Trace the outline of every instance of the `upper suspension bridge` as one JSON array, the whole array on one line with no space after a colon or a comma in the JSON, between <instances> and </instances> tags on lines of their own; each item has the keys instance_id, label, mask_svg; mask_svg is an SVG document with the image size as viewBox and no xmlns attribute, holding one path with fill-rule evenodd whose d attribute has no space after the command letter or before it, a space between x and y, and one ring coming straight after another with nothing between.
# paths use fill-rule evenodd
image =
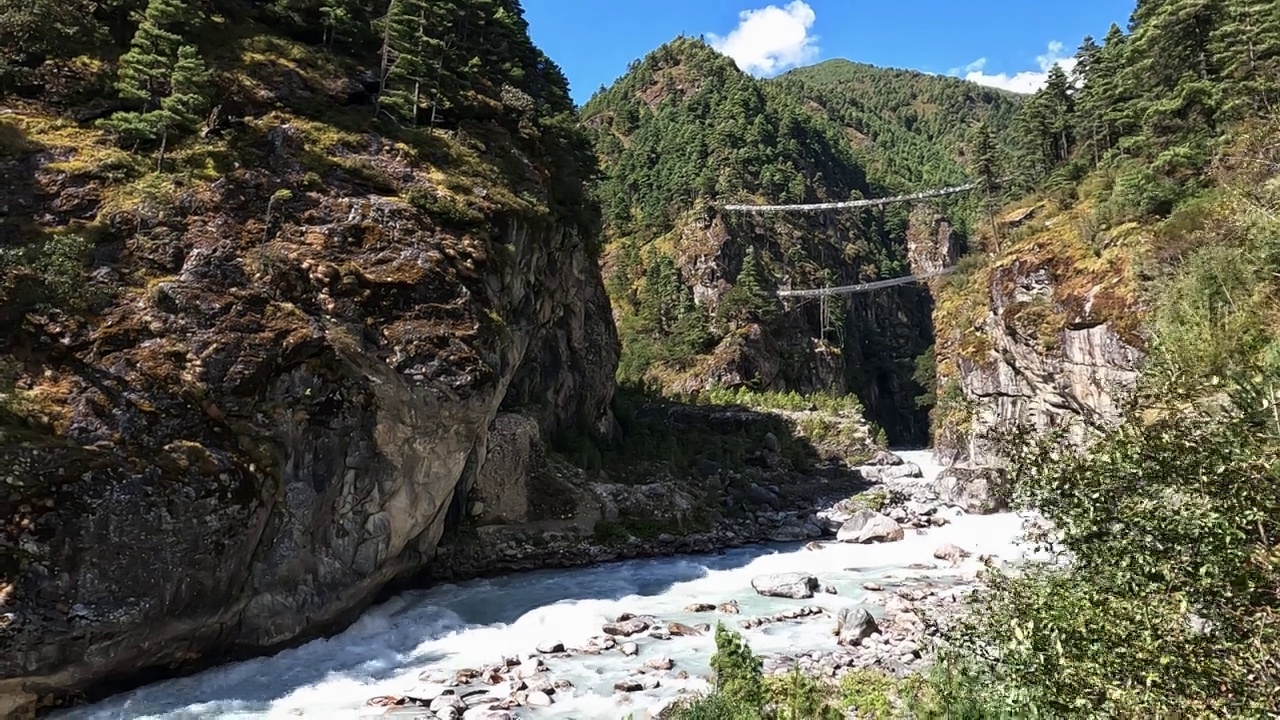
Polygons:
<instances>
[{"instance_id":1,"label":"upper suspension bridge","mask_svg":"<svg viewBox=\"0 0 1280 720\"><path fill-rule=\"evenodd\" d=\"M970 191L981 186L975 182L901 195L878 198L869 198L838 202L806 204L776 205L726 204L720 207L725 212L765 213L770 212L814 212L875 207L947 196ZM887 287L902 285L951 273L956 268L948 267L934 271L850 285L809 289L799 289L779 290L774 293L777 297L790 297L811 298L867 292Z\"/></svg>"}]
</instances>

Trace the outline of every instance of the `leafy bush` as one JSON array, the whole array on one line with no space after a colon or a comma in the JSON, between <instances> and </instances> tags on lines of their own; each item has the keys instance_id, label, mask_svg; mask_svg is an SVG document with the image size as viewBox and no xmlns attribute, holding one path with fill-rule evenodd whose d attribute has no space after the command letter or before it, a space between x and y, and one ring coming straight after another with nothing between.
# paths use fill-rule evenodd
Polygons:
<instances>
[{"instance_id":1,"label":"leafy bush","mask_svg":"<svg viewBox=\"0 0 1280 720\"><path fill-rule=\"evenodd\" d=\"M1095 713L1105 717L1254 717L1280 707L1280 592L1280 444L1280 420L1275 413L1280 374L1237 377L1214 403L1204 403L1205 388L1152 387L1149 407L1134 406L1120 427L1095 439L1082 453L1064 451L1065 428L1041 437L1021 429L1002 444L1019 506L1040 508L1057 526L1062 547L1071 548L1072 566L1034 565L1018 576L995 572L979 607L950 638L959 653L948 660L971 679L944 687L944 699L1055 717Z\"/></svg>"}]
</instances>

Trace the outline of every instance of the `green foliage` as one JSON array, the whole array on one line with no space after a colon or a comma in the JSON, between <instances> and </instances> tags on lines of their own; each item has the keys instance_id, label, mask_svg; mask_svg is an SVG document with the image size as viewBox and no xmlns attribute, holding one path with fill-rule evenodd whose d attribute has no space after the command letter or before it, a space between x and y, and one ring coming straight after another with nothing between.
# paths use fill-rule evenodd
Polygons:
<instances>
[{"instance_id":1,"label":"green foliage","mask_svg":"<svg viewBox=\"0 0 1280 720\"><path fill-rule=\"evenodd\" d=\"M935 346L931 346L915 359L915 369L911 379L923 390L921 394L917 396L914 401L918 407L929 408L933 407L937 400L936 395L937 375Z\"/></svg>"},{"instance_id":2,"label":"green foliage","mask_svg":"<svg viewBox=\"0 0 1280 720\"><path fill-rule=\"evenodd\" d=\"M837 687L830 681L804 675L797 669L783 676L763 677L760 659L754 655L738 633L718 624L716 632L717 651L712 660L715 677L714 691L677 707L673 720L837 720L853 716L870 720L887 720L901 716L899 699L924 698L917 682L901 682L881 672L868 669L850 671ZM919 717L941 717L945 716L923 714Z\"/></svg>"},{"instance_id":3,"label":"green foliage","mask_svg":"<svg viewBox=\"0 0 1280 720\"><path fill-rule=\"evenodd\" d=\"M1088 37L1077 52L1073 78L1054 68L1044 88L1022 106L1015 123L1018 175L1025 187L1051 179L1055 171L1077 155L1095 167L1128 158L1121 191L1130 197L1121 202L1132 215L1166 215L1177 201L1197 188L1207 163L1229 121L1274 111L1280 88L1280 17L1268 3L1249 0L1139 0L1131 16L1129 35L1113 24L1100 46Z\"/></svg>"},{"instance_id":4,"label":"green foliage","mask_svg":"<svg viewBox=\"0 0 1280 720\"><path fill-rule=\"evenodd\" d=\"M102 125L118 133L125 144L159 143L162 160L170 136L191 132L201 123L208 105L206 66L198 51L184 40L203 22L200 13L189 4L178 0L150 0L128 50L120 59L116 87L122 99L135 103L141 109L116 113L102 121Z\"/></svg>"},{"instance_id":5,"label":"green foliage","mask_svg":"<svg viewBox=\"0 0 1280 720\"><path fill-rule=\"evenodd\" d=\"M718 320L735 326L753 323L769 324L778 317L778 301L766 291L754 249L748 248L733 286L722 298L718 311Z\"/></svg>"},{"instance_id":6,"label":"green foliage","mask_svg":"<svg viewBox=\"0 0 1280 720\"><path fill-rule=\"evenodd\" d=\"M958 79L906 70L887 69L843 60L832 60L793 70L773 81L784 93L813 103L839 125L867 140L855 143L855 154L877 188L903 191L955 184L971 178L963 164L970 123L980 119L998 136L1008 128L1018 104L1018 96Z\"/></svg>"},{"instance_id":7,"label":"green foliage","mask_svg":"<svg viewBox=\"0 0 1280 720\"><path fill-rule=\"evenodd\" d=\"M701 392L692 400L700 404L713 405L739 405L758 410L819 411L838 416L861 417L865 411L855 395L836 395L825 393L801 394L793 391L783 392L755 391L749 388L739 386L732 388L714 387Z\"/></svg>"},{"instance_id":8,"label":"green foliage","mask_svg":"<svg viewBox=\"0 0 1280 720\"><path fill-rule=\"evenodd\" d=\"M6 327L17 327L27 312L38 309L56 308L66 310L80 308L89 297L85 290L85 259L90 243L79 234L66 232L52 233L38 232L29 242L0 246L0 319Z\"/></svg>"},{"instance_id":9,"label":"green foliage","mask_svg":"<svg viewBox=\"0 0 1280 720\"><path fill-rule=\"evenodd\" d=\"M767 699L763 684L762 659L754 654L741 635L718 622L715 631L716 651L711 660L716 692L732 703L761 712Z\"/></svg>"},{"instance_id":10,"label":"green foliage","mask_svg":"<svg viewBox=\"0 0 1280 720\"><path fill-rule=\"evenodd\" d=\"M1031 707L1052 718L1092 711L1103 716L1255 716L1280 702L1274 658L1280 650L1279 599L1274 592L1280 579L1280 557L1273 540L1280 531L1280 426L1273 413L1280 377L1273 373L1233 380L1217 408L1193 402L1202 388L1152 387L1149 402L1186 398L1151 415L1135 408L1118 429L1098 438L1083 453L1064 453L1062 432L1039 437L1017 432L1003 445L1019 505L1039 508L1054 522L1074 560L1069 570L1034 565L1016 577L995 573L983 603L953 639L983 689L979 694L997 707ZM1205 632L1192 617L1208 622Z\"/></svg>"}]
</instances>

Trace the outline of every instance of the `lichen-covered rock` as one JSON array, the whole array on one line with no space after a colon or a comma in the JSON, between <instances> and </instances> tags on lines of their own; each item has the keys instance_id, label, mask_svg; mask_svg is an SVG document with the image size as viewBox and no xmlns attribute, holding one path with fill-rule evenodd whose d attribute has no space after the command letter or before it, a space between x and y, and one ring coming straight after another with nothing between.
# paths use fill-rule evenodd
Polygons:
<instances>
[{"instance_id":1,"label":"lichen-covered rock","mask_svg":"<svg viewBox=\"0 0 1280 720\"><path fill-rule=\"evenodd\" d=\"M597 267L576 227L547 215L494 214L486 232L455 231L399 198L369 194L337 176L322 186L300 189L299 130L278 125L261 166L231 169L217 181L175 188L171 205L158 213L144 205L106 217L92 263L111 269L84 289L99 299L87 318L51 311L33 321L43 328L28 339L0 338L0 351L12 357L35 350L49 358L42 366L20 365L18 386L47 410L48 433L0 447L0 514L7 623L0 631L0 715L11 717L94 684L160 666L179 666L234 650L266 649L340 627L352 620L388 582L428 568L445 527L461 519L470 487L481 485L481 518L522 520L519 494L493 493L494 466L485 472L490 434L503 439L518 476L521 447L509 440L581 428L614 432L609 406L618 347ZM372 141L368 148L351 148L351 157L379 166L399 183L435 190L427 169ZM25 157L39 191L29 200L34 208L56 196L69 177L48 153ZM494 417L503 406L522 410L532 421ZM287 200L272 200L283 183L296 188ZM263 223L269 201L275 218Z\"/></svg>"}]
</instances>

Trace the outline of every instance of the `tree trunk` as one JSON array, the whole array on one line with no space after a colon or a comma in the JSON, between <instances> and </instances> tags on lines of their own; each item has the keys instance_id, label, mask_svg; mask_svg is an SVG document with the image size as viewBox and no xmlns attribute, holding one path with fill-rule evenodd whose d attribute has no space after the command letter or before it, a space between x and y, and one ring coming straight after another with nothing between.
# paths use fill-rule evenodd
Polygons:
<instances>
[{"instance_id":1,"label":"tree trunk","mask_svg":"<svg viewBox=\"0 0 1280 720\"><path fill-rule=\"evenodd\" d=\"M163 168L163 163L165 159L167 147L167 143L168 127L163 127L162 132L161 143L157 160L157 171L161 171Z\"/></svg>"}]
</instances>

